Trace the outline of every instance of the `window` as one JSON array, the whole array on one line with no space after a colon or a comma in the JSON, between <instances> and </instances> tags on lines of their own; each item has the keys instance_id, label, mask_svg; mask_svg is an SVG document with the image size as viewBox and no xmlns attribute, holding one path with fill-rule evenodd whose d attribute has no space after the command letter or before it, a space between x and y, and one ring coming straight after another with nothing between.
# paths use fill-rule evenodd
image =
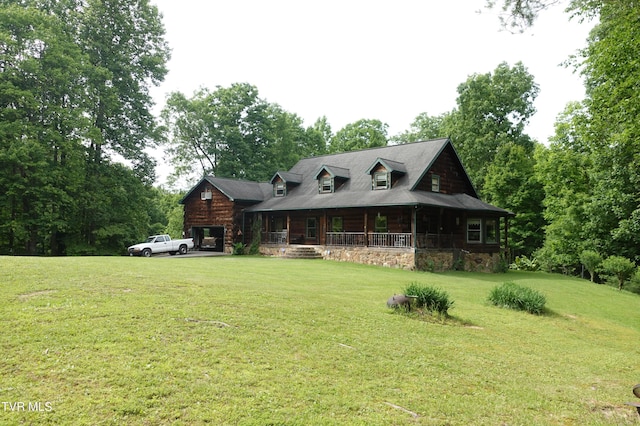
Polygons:
<instances>
[{"instance_id":1,"label":"window","mask_svg":"<svg viewBox=\"0 0 640 426\"><path fill-rule=\"evenodd\" d=\"M286 195L286 186L284 182L278 182L274 184L274 195L277 197L281 197Z\"/></svg>"},{"instance_id":2,"label":"window","mask_svg":"<svg viewBox=\"0 0 640 426\"><path fill-rule=\"evenodd\" d=\"M306 237L309 238L316 238L316 225L317 227L316 218L314 217L309 217L311 218L307 218L306 225Z\"/></svg>"},{"instance_id":3,"label":"window","mask_svg":"<svg viewBox=\"0 0 640 426\"><path fill-rule=\"evenodd\" d=\"M332 217L331 222L331 228L332 232L343 232L343 218L341 217Z\"/></svg>"},{"instance_id":4,"label":"window","mask_svg":"<svg viewBox=\"0 0 640 426\"><path fill-rule=\"evenodd\" d=\"M480 243L482 240L482 236L481 219L467 219L467 242L472 243Z\"/></svg>"},{"instance_id":5,"label":"window","mask_svg":"<svg viewBox=\"0 0 640 426\"><path fill-rule=\"evenodd\" d=\"M378 233L386 233L388 229L387 224L387 216L382 216L378 215L375 219L375 232Z\"/></svg>"},{"instance_id":6,"label":"window","mask_svg":"<svg viewBox=\"0 0 640 426\"><path fill-rule=\"evenodd\" d=\"M487 219L485 222L485 242L488 244L493 244L497 243L497 235L498 231L496 219Z\"/></svg>"},{"instance_id":7,"label":"window","mask_svg":"<svg viewBox=\"0 0 640 426\"><path fill-rule=\"evenodd\" d=\"M440 192L440 177L437 175L432 175L431 180L431 191L434 192Z\"/></svg>"},{"instance_id":8,"label":"window","mask_svg":"<svg viewBox=\"0 0 640 426\"><path fill-rule=\"evenodd\" d=\"M165 238L164 236L160 236L158 237L157 237L155 241L156 243L165 242Z\"/></svg>"},{"instance_id":9,"label":"window","mask_svg":"<svg viewBox=\"0 0 640 426\"><path fill-rule=\"evenodd\" d=\"M333 192L334 185L333 184L333 178L329 177L321 177L319 181L319 192L322 193L329 193Z\"/></svg>"},{"instance_id":10,"label":"window","mask_svg":"<svg viewBox=\"0 0 640 426\"><path fill-rule=\"evenodd\" d=\"M373 189L377 190L380 189L388 189L389 187L389 174L386 172L375 172L373 178Z\"/></svg>"}]
</instances>

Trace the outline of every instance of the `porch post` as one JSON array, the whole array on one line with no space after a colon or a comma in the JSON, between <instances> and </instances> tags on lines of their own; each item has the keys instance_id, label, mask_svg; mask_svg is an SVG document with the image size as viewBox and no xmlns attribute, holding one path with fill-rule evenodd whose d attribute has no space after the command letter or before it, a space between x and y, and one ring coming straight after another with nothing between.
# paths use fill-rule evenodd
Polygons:
<instances>
[{"instance_id":1,"label":"porch post","mask_svg":"<svg viewBox=\"0 0 640 426\"><path fill-rule=\"evenodd\" d=\"M323 209L323 214L321 218L321 222L319 227L319 231L320 235L318 240L320 245L325 245L326 241L326 232L328 231L327 220L327 213L326 209Z\"/></svg>"},{"instance_id":2,"label":"porch post","mask_svg":"<svg viewBox=\"0 0 640 426\"><path fill-rule=\"evenodd\" d=\"M411 225L412 241L412 245L414 249L417 248L417 213L418 205L414 206L414 207L412 211L411 218Z\"/></svg>"},{"instance_id":3,"label":"porch post","mask_svg":"<svg viewBox=\"0 0 640 426\"><path fill-rule=\"evenodd\" d=\"M290 214L291 213L287 212L287 217L286 219L287 223L287 227L286 244L288 245L290 242L290 235L291 231L290 226Z\"/></svg>"},{"instance_id":4,"label":"porch post","mask_svg":"<svg viewBox=\"0 0 640 426\"><path fill-rule=\"evenodd\" d=\"M364 242L365 246L369 246L368 235L368 212L366 208L365 207L364 214Z\"/></svg>"},{"instance_id":5,"label":"porch post","mask_svg":"<svg viewBox=\"0 0 640 426\"><path fill-rule=\"evenodd\" d=\"M511 259L510 258L508 244L508 237L509 225L508 216L505 216L505 234L504 238L505 246L505 255L506 259L505 259L509 264Z\"/></svg>"}]
</instances>

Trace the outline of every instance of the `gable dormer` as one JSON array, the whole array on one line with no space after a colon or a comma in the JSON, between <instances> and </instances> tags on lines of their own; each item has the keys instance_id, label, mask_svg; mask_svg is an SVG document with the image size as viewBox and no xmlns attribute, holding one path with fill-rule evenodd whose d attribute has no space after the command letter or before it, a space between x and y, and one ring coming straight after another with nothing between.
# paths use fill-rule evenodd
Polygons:
<instances>
[{"instance_id":1,"label":"gable dormer","mask_svg":"<svg viewBox=\"0 0 640 426\"><path fill-rule=\"evenodd\" d=\"M318 172L316 173L315 178L318 182L318 193L332 193L350 179L350 173L348 169L327 165L322 165Z\"/></svg>"},{"instance_id":2,"label":"gable dormer","mask_svg":"<svg viewBox=\"0 0 640 426\"><path fill-rule=\"evenodd\" d=\"M378 157L365 173L371 175L371 184L373 190L383 190L391 188L399 179L407 173L406 167L403 163L395 161L379 158Z\"/></svg>"},{"instance_id":3,"label":"gable dormer","mask_svg":"<svg viewBox=\"0 0 640 426\"><path fill-rule=\"evenodd\" d=\"M294 173L288 172L278 171L272 178L270 182L273 186L273 195L276 197L282 197L286 196L289 190L294 187L299 185L302 181L302 175Z\"/></svg>"},{"instance_id":4,"label":"gable dormer","mask_svg":"<svg viewBox=\"0 0 640 426\"><path fill-rule=\"evenodd\" d=\"M452 144L449 141L437 154L423 171L411 190L417 190L431 192L437 192L445 194L457 194L464 193L472 196L478 198L477 194Z\"/></svg>"}]
</instances>

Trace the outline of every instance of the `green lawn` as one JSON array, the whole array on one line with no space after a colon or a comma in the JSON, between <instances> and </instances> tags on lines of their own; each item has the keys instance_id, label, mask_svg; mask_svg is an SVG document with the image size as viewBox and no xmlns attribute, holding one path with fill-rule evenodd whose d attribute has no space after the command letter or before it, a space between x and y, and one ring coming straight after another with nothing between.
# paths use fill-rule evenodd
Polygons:
<instances>
[{"instance_id":1,"label":"green lawn","mask_svg":"<svg viewBox=\"0 0 640 426\"><path fill-rule=\"evenodd\" d=\"M632 386L640 381L640 296L579 280L541 273L511 272L507 274L421 273L344 263L235 256L196 258L166 257L150 258L46 258L0 257L0 352L0 424L216 424L278 424L447 425L638 424L638 414L624 402L633 400ZM448 321L429 321L396 314L386 308L386 299L413 281L445 289L455 302ZM546 295L548 312L539 316L494 307L485 302L491 288L507 280L535 289Z\"/></svg>"}]
</instances>

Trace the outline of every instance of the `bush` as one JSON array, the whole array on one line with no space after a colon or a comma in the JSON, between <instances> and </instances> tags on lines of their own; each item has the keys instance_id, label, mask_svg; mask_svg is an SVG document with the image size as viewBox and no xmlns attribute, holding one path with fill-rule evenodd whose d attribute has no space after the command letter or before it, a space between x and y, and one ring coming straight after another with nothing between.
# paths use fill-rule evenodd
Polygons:
<instances>
[{"instance_id":1,"label":"bush","mask_svg":"<svg viewBox=\"0 0 640 426\"><path fill-rule=\"evenodd\" d=\"M591 282L595 282L594 281L595 274L602 262L602 257L597 252L590 250L583 250L580 255L580 261L588 271L590 275Z\"/></svg>"},{"instance_id":2,"label":"bush","mask_svg":"<svg viewBox=\"0 0 640 426\"><path fill-rule=\"evenodd\" d=\"M616 277L619 291L623 288L625 281L632 277L636 269L635 264L629 259L619 256L610 256L602 261L602 265L601 267L604 273Z\"/></svg>"},{"instance_id":3,"label":"bush","mask_svg":"<svg viewBox=\"0 0 640 426\"><path fill-rule=\"evenodd\" d=\"M546 299L541 293L529 288L517 285L512 282L506 282L501 285L494 288L490 293L488 299L493 305L528 312L532 314L542 314L544 310Z\"/></svg>"},{"instance_id":4,"label":"bush","mask_svg":"<svg viewBox=\"0 0 640 426\"><path fill-rule=\"evenodd\" d=\"M415 296L415 307L426 310L432 313L435 313L446 316L448 315L448 310L452 308L453 302L445 291L431 287L421 285L415 281L405 288L404 293L408 296Z\"/></svg>"},{"instance_id":5,"label":"bush","mask_svg":"<svg viewBox=\"0 0 640 426\"><path fill-rule=\"evenodd\" d=\"M536 271L540 270L540 266L535 258L530 259L525 256L517 256L514 260L514 262L510 265L510 269L514 270L529 271Z\"/></svg>"},{"instance_id":6,"label":"bush","mask_svg":"<svg viewBox=\"0 0 640 426\"><path fill-rule=\"evenodd\" d=\"M245 253L245 251L246 245L242 243L236 243L234 244L233 245L232 254L235 255L244 255Z\"/></svg>"}]
</instances>

